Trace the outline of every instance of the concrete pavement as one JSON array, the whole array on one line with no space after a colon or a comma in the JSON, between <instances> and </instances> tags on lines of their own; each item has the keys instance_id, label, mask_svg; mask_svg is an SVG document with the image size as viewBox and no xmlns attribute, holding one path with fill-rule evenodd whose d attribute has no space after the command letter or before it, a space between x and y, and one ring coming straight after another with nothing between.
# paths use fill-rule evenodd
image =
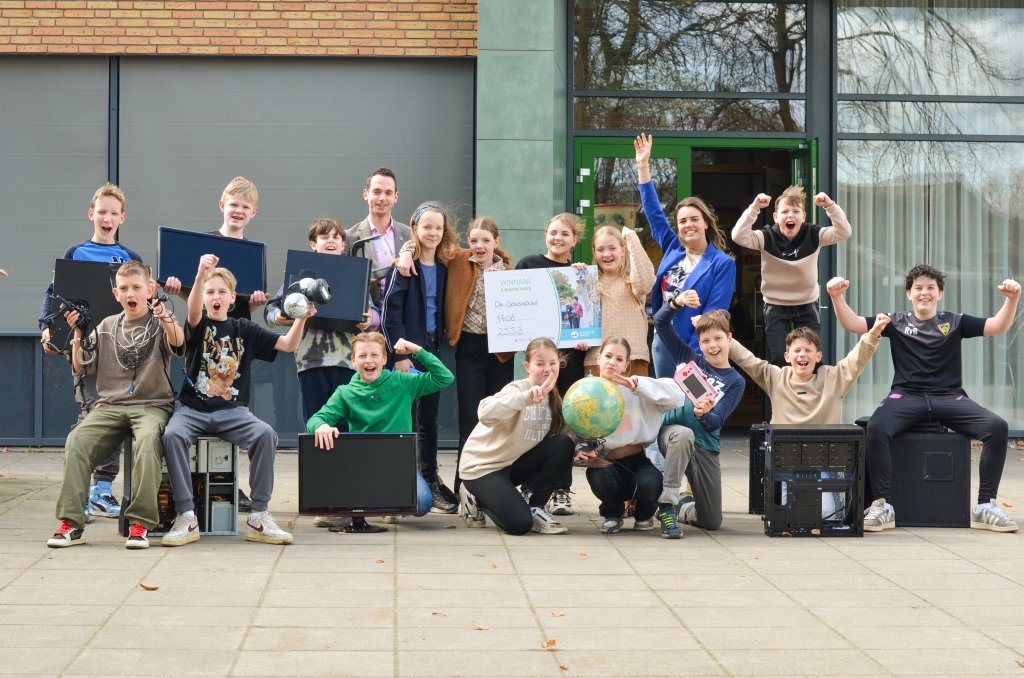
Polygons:
<instances>
[{"instance_id":1,"label":"concrete pavement","mask_svg":"<svg viewBox=\"0 0 1024 678\"><path fill-rule=\"evenodd\" d=\"M100 518L86 529L87 545L58 550L44 546L57 524L53 514L62 465L61 451L0 453L0 674L46 675L433 676L731 676L1024 675L1024 537L965 529L897 529L860 538L769 539L758 516L747 515L747 455L745 438L730 436L722 444L725 522L715 534L688 527L683 541L662 540L657 532L632 532L630 519L621 534L599 535L597 505L579 469L574 484L579 514L565 519L569 535L509 537L493 529L466 529L455 515L408 518L381 535L339 535L312 526L310 517L297 517L297 456L279 454L272 512L282 527L293 521L295 544L286 547L244 542L242 537L208 537L184 547L126 551L113 520ZM1011 449L1000 493L1012 516L1024 521L1024 453ZM451 479L454 456L442 454L442 474Z\"/></svg>"}]
</instances>

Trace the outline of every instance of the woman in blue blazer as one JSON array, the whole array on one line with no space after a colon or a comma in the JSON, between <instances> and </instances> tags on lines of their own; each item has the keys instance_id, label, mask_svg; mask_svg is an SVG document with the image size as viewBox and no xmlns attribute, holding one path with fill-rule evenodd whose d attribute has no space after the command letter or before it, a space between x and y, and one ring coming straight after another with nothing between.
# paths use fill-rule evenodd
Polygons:
<instances>
[{"instance_id":1,"label":"woman in blue blazer","mask_svg":"<svg viewBox=\"0 0 1024 678\"><path fill-rule=\"evenodd\" d=\"M662 250L663 256L652 293L652 311L657 312L661 305L682 295L682 310L673 318L673 326L680 338L700 354L699 342L691 322L693 317L717 309L728 310L735 286L736 265L728 250L713 209L698 197L687 197L675 206L675 229L671 226L664 212L652 181L649 166L653 137L641 134L634 142L642 207L651 226L652 234ZM656 377L671 377L677 367L656 333L652 347L653 361Z\"/></svg>"}]
</instances>

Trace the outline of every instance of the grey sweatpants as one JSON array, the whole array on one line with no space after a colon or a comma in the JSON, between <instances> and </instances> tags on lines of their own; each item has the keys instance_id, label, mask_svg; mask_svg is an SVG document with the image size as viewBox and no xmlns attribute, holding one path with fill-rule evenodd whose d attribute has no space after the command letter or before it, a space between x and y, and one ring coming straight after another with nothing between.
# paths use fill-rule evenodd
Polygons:
<instances>
[{"instance_id":1,"label":"grey sweatpants","mask_svg":"<svg viewBox=\"0 0 1024 678\"><path fill-rule=\"evenodd\" d=\"M253 511L267 511L274 484L274 462L278 437L271 426L257 417L246 407L235 407L207 413L184 405L179 400L175 406L174 412L164 431L162 440L177 513L194 510L194 502L188 452L199 436L211 434L248 451L250 465L249 480Z\"/></svg>"},{"instance_id":2,"label":"grey sweatpants","mask_svg":"<svg viewBox=\"0 0 1024 678\"><path fill-rule=\"evenodd\" d=\"M680 425L663 426L659 434L658 444L665 461L663 488L659 503L675 504L679 498L679 492L684 474L688 481L695 500L696 519L689 523L707 530L717 530L722 523L722 488L720 459L718 454L707 450L696 444L693 430Z\"/></svg>"}]
</instances>

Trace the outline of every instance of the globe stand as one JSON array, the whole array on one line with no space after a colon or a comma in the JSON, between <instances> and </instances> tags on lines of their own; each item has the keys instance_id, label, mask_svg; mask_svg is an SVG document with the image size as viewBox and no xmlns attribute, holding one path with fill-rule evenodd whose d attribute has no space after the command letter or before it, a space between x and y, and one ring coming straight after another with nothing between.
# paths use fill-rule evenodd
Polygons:
<instances>
[{"instance_id":1,"label":"globe stand","mask_svg":"<svg viewBox=\"0 0 1024 678\"><path fill-rule=\"evenodd\" d=\"M574 461L574 465L587 468L607 468L613 466L614 462L607 458L606 451L604 446L605 442L605 438L593 438L595 439L584 440L577 444L575 448L576 454L585 453L597 453L596 457L589 458L583 461L579 462Z\"/></svg>"}]
</instances>

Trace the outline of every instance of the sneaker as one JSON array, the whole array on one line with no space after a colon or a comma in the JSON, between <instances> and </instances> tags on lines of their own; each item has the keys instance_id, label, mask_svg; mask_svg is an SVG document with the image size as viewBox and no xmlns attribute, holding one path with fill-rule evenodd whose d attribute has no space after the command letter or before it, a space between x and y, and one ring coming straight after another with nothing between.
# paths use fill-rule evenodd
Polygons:
<instances>
[{"instance_id":1,"label":"sneaker","mask_svg":"<svg viewBox=\"0 0 1024 678\"><path fill-rule=\"evenodd\" d=\"M108 481L100 481L95 485L90 487L90 495L87 502L88 514L95 516L114 518L119 518L121 511L121 507L117 499L113 496L111 483Z\"/></svg>"},{"instance_id":2,"label":"sneaker","mask_svg":"<svg viewBox=\"0 0 1024 678\"><path fill-rule=\"evenodd\" d=\"M884 498L879 498L871 503L864 513L863 531L868 532L878 532L895 527L895 515L894 508L886 502Z\"/></svg>"},{"instance_id":3,"label":"sneaker","mask_svg":"<svg viewBox=\"0 0 1024 678\"><path fill-rule=\"evenodd\" d=\"M192 542L199 541L200 537L199 527L197 518L194 514L190 516L180 513L175 518L170 529L162 538L161 545L168 547L182 546Z\"/></svg>"},{"instance_id":4,"label":"sneaker","mask_svg":"<svg viewBox=\"0 0 1024 678\"><path fill-rule=\"evenodd\" d=\"M451 490L445 487L441 481L435 478L433 481L429 482L432 498L432 504L431 513L454 514L458 511L458 505L454 502L449 500L446 495L451 495Z\"/></svg>"},{"instance_id":5,"label":"sneaker","mask_svg":"<svg viewBox=\"0 0 1024 678\"><path fill-rule=\"evenodd\" d=\"M402 516L396 515L386 515L382 517L382 521L386 524L399 524Z\"/></svg>"},{"instance_id":6,"label":"sneaker","mask_svg":"<svg viewBox=\"0 0 1024 678\"><path fill-rule=\"evenodd\" d=\"M619 532L623 524L623 519L619 517L611 516L607 517L604 517L600 529L600 533L608 535Z\"/></svg>"},{"instance_id":7,"label":"sneaker","mask_svg":"<svg viewBox=\"0 0 1024 678\"><path fill-rule=\"evenodd\" d=\"M92 523L95 521L95 517L91 514L90 509L90 505L87 500L84 511L85 519L85 524L87 525Z\"/></svg>"},{"instance_id":8,"label":"sneaker","mask_svg":"<svg viewBox=\"0 0 1024 678\"><path fill-rule=\"evenodd\" d=\"M538 507L530 507L533 518L533 527L531 531L542 534L562 534L568 532L567 528L563 526L550 515L544 508Z\"/></svg>"},{"instance_id":9,"label":"sneaker","mask_svg":"<svg viewBox=\"0 0 1024 678\"><path fill-rule=\"evenodd\" d=\"M84 534L84 529L75 527L65 519L61 523L57 530L47 542L47 546L51 548L62 548L85 543Z\"/></svg>"},{"instance_id":10,"label":"sneaker","mask_svg":"<svg viewBox=\"0 0 1024 678\"><path fill-rule=\"evenodd\" d=\"M634 519L634 525L633 529L637 531L648 531L653 530L656 521L653 516L646 520L640 520Z\"/></svg>"},{"instance_id":11,"label":"sneaker","mask_svg":"<svg viewBox=\"0 0 1024 678\"><path fill-rule=\"evenodd\" d=\"M460 489L460 499L459 514L462 518L466 526L472 528L481 528L486 526L486 519L485 515L476 502L475 498L463 485Z\"/></svg>"},{"instance_id":12,"label":"sneaker","mask_svg":"<svg viewBox=\"0 0 1024 678\"><path fill-rule=\"evenodd\" d=\"M681 527L678 523L678 510L675 505L665 504L659 504L658 510L655 516L660 525L662 537L668 539L679 539L683 537L683 531Z\"/></svg>"},{"instance_id":13,"label":"sneaker","mask_svg":"<svg viewBox=\"0 0 1024 678\"><path fill-rule=\"evenodd\" d=\"M570 491L567 489L555 489L549 501L547 507L549 512L553 515L566 516L573 515L573 508L570 496Z\"/></svg>"},{"instance_id":14,"label":"sneaker","mask_svg":"<svg viewBox=\"0 0 1024 678\"><path fill-rule=\"evenodd\" d=\"M697 525L697 516L694 496L690 491L682 494L679 501L676 506L677 512L677 518L679 522L689 525Z\"/></svg>"},{"instance_id":15,"label":"sneaker","mask_svg":"<svg viewBox=\"0 0 1024 678\"><path fill-rule=\"evenodd\" d=\"M976 529L983 529L998 532L1016 532L1018 528L1017 523L1001 509L994 498L988 503L976 505L972 510L970 527Z\"/></svg>"},{"instance_id":16,"label":"sneaker","mask_svg":"<svg viewBox=\"0 0 1024 678\"><path fill-rule=\"evenodd\" d=\"M327 528L336 527L344 527L350 522L350 518L334 516L315 516L312 522L314 527L323 527Z\"/></svg>"},{"instance_id":17,"label":"sneaker","mask_svg":"<svg viewBox=\"0 0 1024 678\"><path fill-rule=\"evenodd\" d=\"M245 540L274 544L284 545L293 543L293 535L279 528L268 511L257 514L253 513L247 518Z\"/></svg>"},{"instance_id":18,"label":"sneaker","mask_svg":"<svg viewBox=\"0 0 1024 678\"><path fill-rule=\"evenodd\" d=\"M238 490L238 504L239 510L248 510L252 508L252 502L250 497L240 488Z\"/></svg>"},{"instance_id":19,"label":"sneaker","mask_svg":"<svg viewBox=\"0 0 1024 678\"><path fill-rule=\"evenodd\" d=\"M125 544L126 548L136 550L149 548L148 531L140 522L135 522L130 526L128 539Z\"/></svg>"}]
</instances>

